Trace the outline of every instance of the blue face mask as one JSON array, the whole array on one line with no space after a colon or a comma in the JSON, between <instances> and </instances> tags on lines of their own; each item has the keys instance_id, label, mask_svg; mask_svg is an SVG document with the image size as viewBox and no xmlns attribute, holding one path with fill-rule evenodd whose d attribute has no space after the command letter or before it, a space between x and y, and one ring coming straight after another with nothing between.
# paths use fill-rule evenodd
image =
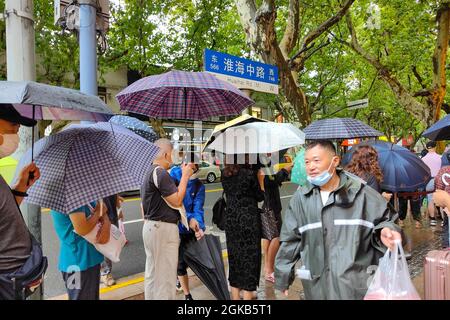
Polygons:
<instances>
[{"instance_id":1,"label":"blue face mask","mask_svg":"<svg viewBox=\"0 0 450 320\"><path fill-rule=\"evenodd\" d=\"M331 168L332 164L332 162L331 161L329 168L322 173L318 175L315 177L307 176L307 180L312 184L320 187L324 185L329 182L333 175L329 173L329 169Z\"/></svg>"}]
</instances>

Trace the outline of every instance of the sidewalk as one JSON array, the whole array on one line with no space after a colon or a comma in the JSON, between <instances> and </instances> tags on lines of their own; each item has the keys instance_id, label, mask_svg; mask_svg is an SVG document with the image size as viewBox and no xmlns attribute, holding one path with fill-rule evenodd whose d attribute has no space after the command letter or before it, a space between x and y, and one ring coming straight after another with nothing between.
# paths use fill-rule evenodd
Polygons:
<instances>
[{"instance_id":1,"label":"sidewalk","mask_svg":"<svg viewBox=\"0 0 450 320\"><path fill-rule=\"evenodd\" d=\"M411 221L408 218L405 222L405 233L411 238L412 248L412 259L408 261L409 269L413 283L422 299L424 295L423 263L425 255L431 250L436 249L440 249L441 241L441 228L439 225L433 229L427 226L419 230L415 229ZM144 274L142 273L117 280L117 285L107 288L101 286L100 295L101 300L144 300ZM257 300L295 300L304 299L301 281L297 277L289 291L289 296L287 297L275 290L272 283L265 281L264 276L264 272L261 272L261 276L257 294ZM214 300L216 299L189 268L188 273L190 283L191 293L195 300ZM228 269L228 263L226 249L223 253L226 272ZM66 295L51 298L50 300L63 300L68 299ZM177 300L183 300L185 295L181 292L177 292ZM174 281L174 291L175 289L175 279ZM262 271L264 267L262 263Z\"/></svg>"}]
</instances>

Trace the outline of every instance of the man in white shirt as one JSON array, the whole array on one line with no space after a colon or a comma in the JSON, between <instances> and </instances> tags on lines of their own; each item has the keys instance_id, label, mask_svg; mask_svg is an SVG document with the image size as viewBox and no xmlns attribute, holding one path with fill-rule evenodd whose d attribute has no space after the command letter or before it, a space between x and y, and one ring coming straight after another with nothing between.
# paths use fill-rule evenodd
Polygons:
<instances>
[{"instance_id":1,"label":"man in white shirt","mask_svg":"<svg viewBox=\"0 0 450 320\"><path fill-rule=\"evenodd\" d=\"M436 151L436 141L429 141L426 145L428 152L421 160L430 168L431 174L431 179L428 183L426 187L426 191L434 191L435 189L434 182L434 178L437 174L441 167L441 160L442 162L441 156ZM428 208L428 213L430 221L430 226L436 226L435 211L436 209L433 200L433 194L431 193L427 195L428 205L427 210Z\"/></svg>"}]
</instances>

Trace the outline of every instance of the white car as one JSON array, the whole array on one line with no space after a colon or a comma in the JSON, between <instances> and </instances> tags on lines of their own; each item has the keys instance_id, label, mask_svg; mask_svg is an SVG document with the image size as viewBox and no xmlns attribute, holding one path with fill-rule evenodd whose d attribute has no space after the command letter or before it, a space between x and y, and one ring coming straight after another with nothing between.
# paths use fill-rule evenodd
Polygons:
<instances>
[{"instance_id":1,"label":"white car","mask_svg":"<svg viewBox=\"0 0 450 320\"><path fill-rule=\"evenodd\" d=\"M215 165L205 161L202 161L199 165L198 178L201 180L205 180L209 183L214 183L217 179L221 177L221 172L219 167Z\"/></svg>"}]
</instances>

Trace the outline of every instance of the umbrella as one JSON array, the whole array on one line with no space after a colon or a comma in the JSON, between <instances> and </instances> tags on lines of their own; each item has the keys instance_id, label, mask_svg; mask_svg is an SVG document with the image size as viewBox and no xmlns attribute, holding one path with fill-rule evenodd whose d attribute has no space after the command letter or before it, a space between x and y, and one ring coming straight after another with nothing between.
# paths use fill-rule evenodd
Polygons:
<instances>
[{"instance_id":1,"label":"umbrella","mask_svg":"<svg viewBox=\"0 0 450 320\"><path fill-rule=\"evenodd\" d=\"M267 120L257 118L253 116L246 114L240 116L222 124L215 126L213 131L208 139L204 145L203 150L205 150L217 137L220 133L224 132L228 128L253 122L267 122Z\"/></svg>"},{"instance_id":2,"label":"umbrella","mask_svg":"<svg viewBox=\"0 0 450 320\"><path fill-rule=\"evenodd\" d=\"M325 140L336 139L348 139L355 138L374 137L383 136L383 133L380 132L358 120L350 118L334 118L330 119L319 120L312 123L303 130L306 136L306 140L317 140L321 139Z\"/></svg>"},{"instance_id":3,"label":"umbrella","mask_svg":"<svg viewBox=\"0 0 450 320\"><path fill-rule=\"evenodd\" d=\"M296 155L294 160L293 163L293 167L291 173L291 182L301 185L305 185L307 178L305 162L304 158L305 154L305 151L303 147Z\"/></svg>"},{"instance_id":4,"label":"umbrella","mask_svg":"<svg viewBox=\"0 0 450 320\"><path fill-rule=\"evenodd\" d=\"M105 121L114 114L105 103L98 97L82 93L77 90L43 84L31 81L0 81L0 104L13 104L17 111L26 117L36 120L78 120ZM32 129L32 147L31 162L34 158L33 150L35 130Z\"/></svg>"},{"instance_id":5,"label":"umbrella","mask_svg":"<svg viewBox=\"0 0 450 320\"><path fill-rule=\"evenodd\" d=\"M38 120L83 120L106 121L113 113L107 105L98 97L83 93L77 90L43 84L31 81L24 81L20 82L12 81L0 81L0 103L13 104L18 111L24 116Z\"/></svg>"},{"instance_id":6,"label":"umbrella","mask_svg":"<svg viewBox=\"0 0 450 320\"><path fill-rule=\"evenodd\" d=\"M438 121L425 131L425 132L421 135L433 141L446 140L450 139L450 115L446 115L444 118Z\"/></svg>"},{"instance_id":7,"label":"umbrella","mask_svg":"<svg viewBox=\"0 0 450 320\"><path fill-rule=\"evenodd\" d=\"M151 142L155 142L158 138L158 136L154 130L148 125L142 121L136 118L128 116L121 115L117 115L110 118L109 122L122 126L130 130Z\"/></svg>"},{"instance_id":8,"label":"umbrella","mask_svg":"<svg viewBox=\"0 0 450 320\"><path fill-rule=\"evenodd\" d=\"M253 122L242 125L229 128L218 136L206 149L213 150L226 154L262 154L275 152L305 143L305 135L301 130L289 123L259 122Z\"/></svg>"},{"instance_id":9,"label":"umbrella","mask_svg":"<svg viewBox=\"0 0 450 320\"><path fill-rule=\"evenodd\" d=\"M205 234L203 238L198 241L194 240L188 243L184 252L184 258L187 264L191 269L205 285L218 300L230 300L230 297L228 289L228 283L225 272L220 241L219 237L209 234Z\"/></svg>"},{"instance_id":10,"label":"umbrella","mask_svg":"<svg viewBox=\"0 0 450 320\"><path fill-rule=\"evenodd\" d=\"M431 176L430 169L417 155L405 148L388 142L380 141L373 141L363 144L369 145L376 149L378 153L379 164L383 174L383 180L381 184L382 189L393 192L410 192L415 191L420 188L425 187ZM342 160L342 164L345 166L350 162L355 146L349 152L345 154Z\"/></svg>"},{"instance_id":11,"label":"umbrella","mask_svg":"<svg viewBox=\"0 0 450 320\"><path fill-rule=\"evenodd\" d=\"M201 120L216 116L234 115L237 114L254 103L253 101L233 85L217 78L212 74L204 72L195 72L171 71L163 74L146 77L135 82L119 93L116 97L121 109L155 118Z\"/></svg>"},{"instance_id":12,"label":"umbrella","mask_svg":"<svg viewBox=\"0 0 450 320\"><path fill-rule=\"evenodd\" d=\"M151 164L159 149L151 143L127 129L110 123L101 123L93 124L73 124L57 134L44 138L36 142L35 149L36 153L35 162L41 171L41 177L28 191L27 202L52 209L63 213L67 213L91 201L136 188L142 184L149 165ZM22 167L30 162L31 149L22 158L17 168L16 175Z\"/></svg>"}]
</instances>

